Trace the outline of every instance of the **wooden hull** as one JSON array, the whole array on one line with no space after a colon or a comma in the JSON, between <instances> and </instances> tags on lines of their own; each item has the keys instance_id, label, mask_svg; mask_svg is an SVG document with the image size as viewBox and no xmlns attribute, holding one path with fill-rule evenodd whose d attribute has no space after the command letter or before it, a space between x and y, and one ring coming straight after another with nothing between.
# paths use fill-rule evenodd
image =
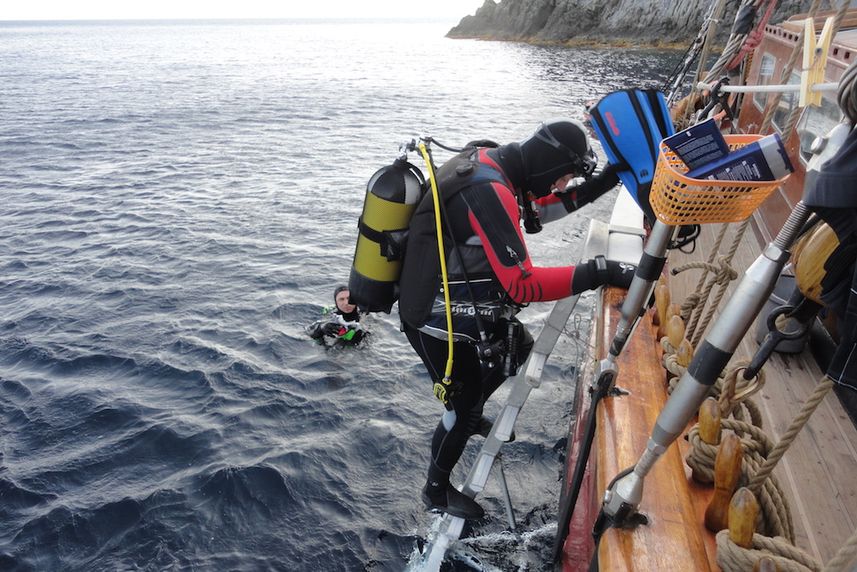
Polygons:
<instances>
[{"instance_id":1,"label":"wooden hull","mask_svg":"<svg viewBox=\"0 0 857 572\"><path fill-rule=\"evenodd\" d=\"M563 570L570 572L589 570L593 547L591 531L600 506L600 495L615 475L636 463L645 446L657 416L667 399L666 373L663 367L651 311L644 317L619 359L619 375L616 385L629 394L604 399L598 409L598 431L591 459L589 481L598 493L590 490L578 504L564 549ZM699 525L712 493L710 489L696 484L690 477L683 458L687 451L682 439L679 447L672 447L658 463L647 481L641 508L650 519L649 524L632 530L609 529L601 540L598 553L599 569L612 571L689 570L700 571L719 570L715 563L714 536ZM609 287L605 292L599 310L599 327L593 331L593 343L602 350L599 359L604 357L604 348L608 347L618 320L624 291ZM580 433L589 401L586 396L574 431Z\"/></svg>"}]
</instances>

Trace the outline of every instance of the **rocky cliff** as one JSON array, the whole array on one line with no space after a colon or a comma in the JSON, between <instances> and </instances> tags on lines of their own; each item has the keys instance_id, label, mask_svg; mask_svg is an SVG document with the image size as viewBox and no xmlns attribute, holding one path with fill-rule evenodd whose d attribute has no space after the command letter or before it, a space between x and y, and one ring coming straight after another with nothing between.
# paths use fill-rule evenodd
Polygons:
<instances>
[{"instance_id":1,"label":"rocky cliff","mask_svg":"<svg viewBox=\"0 0 857 572\"><path fill-rule=\"evenodd\" d=\"M486 0L475 14L464 17L458 25L449 31L448 36L455 38L473 38L524 41L539 43L589 43L659 45L688 42L695 37L710 7L710 2L695 0L502 0L498 3L493 0ZM808 10L810 0L781 0L772 22L776 22L792 14ZM725 15L720 28L723 35L727 35L739 1L728 0Z\"/></svg>"}]
</instances>

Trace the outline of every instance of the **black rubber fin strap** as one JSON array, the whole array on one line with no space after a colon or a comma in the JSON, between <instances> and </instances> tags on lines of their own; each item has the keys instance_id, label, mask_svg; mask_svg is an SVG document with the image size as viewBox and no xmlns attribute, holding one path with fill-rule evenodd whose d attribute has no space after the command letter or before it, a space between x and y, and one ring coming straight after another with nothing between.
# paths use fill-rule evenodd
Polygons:
<instances>
[{"instance_id":1,"label":"black rubber fin strap","mask_svg":"<svg viewBox=\"0 0 857 572\"><path fill-rule=\"evenodd\" d=\"M658 143L655 142L654 137L647 120L643 108L638 99L636 94L638 90L632 89L625 90L630 100L638 119L638 121L643 131L649 146L650 154L652 161L652 172L654 171L654 167L657 156L658 150L656 146L659 142L660 138L658 138Z\"/></svg>"},{"instance_id":2,"label":"black rubber fin strap","mask_svg":"<svg viewBox=\"0 0 857 572\"><path fill-rule=\"evenodd\" d=\"M654 118L660 133L659 139L665 138L668 132L667 123L667 118L664 117L660 99L658 96L660 92L654 89L647 89L641 91L647 99Z\"/></svg>"}]
</instances>

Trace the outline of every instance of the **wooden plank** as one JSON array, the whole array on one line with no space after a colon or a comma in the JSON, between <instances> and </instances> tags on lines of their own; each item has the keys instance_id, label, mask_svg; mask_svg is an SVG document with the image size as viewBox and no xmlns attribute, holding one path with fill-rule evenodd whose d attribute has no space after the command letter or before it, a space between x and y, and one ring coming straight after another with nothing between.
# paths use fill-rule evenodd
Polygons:
<instances>
[{"instance_id":1,"label":"wooden plank","mask_svg":"<svg viewBox=\"0 0 857 572\"><path fill-rule=\"evenodd\" d=\"M647 479L640 510L650 518L650 524L631 530L610 529L604 534L599 547L599 569L612 571L689 570L711 570L696 505L691 496L680 450L673 445L657 463ZM598 490L603 491L618 472L636 463L645 446L658 414L666 401L665 378L649 313L644 317L619 359L619 374L617 385L631 394L605 399L599 408L596 453ZM602 346L607 348L615 329L618 308L624 292L611 289L605 296L605 335Z\"/></svg>"}]
</instances>

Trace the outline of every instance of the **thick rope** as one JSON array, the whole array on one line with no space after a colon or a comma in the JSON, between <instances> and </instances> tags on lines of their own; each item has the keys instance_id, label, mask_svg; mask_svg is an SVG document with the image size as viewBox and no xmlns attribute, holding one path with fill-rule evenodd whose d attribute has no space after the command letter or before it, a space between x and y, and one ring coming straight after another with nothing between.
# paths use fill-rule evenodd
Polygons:
<instances>
[{"instance_id":1,"label":"thick rope","mask_svg":"<svg viewBox=\"0 0 857 572\"><path fill-rule=\"evenodd\" d=\"M834 381L824 375L813 392L805 402L799 413L794 419L773 450L764 464L751 480L749 486L750 490L756 493L761 484L772 472L774 468L818 406L834 386Z\"/></svg>"},{"instance_id":2,"label":"thick rope","mask_svg":"<svg viewBox=\"0 0 857 572\"><path fill-rule=\"evenodd\" d=\"M731 34L723 51L718 59L712 66L705 77L704 82L709 83L717 81L724 70L731 69L727 66L738 56L748 37L748 34L735 34ZM745 8L749 7L756 4L757 0L744 0L736 11L736 20Z\"/></svg>"},{"instance_id":3,"label":"thick rope","mask_svg":"<svg viewBox=\"0 0 857 572\"><path fill-rule=\"evenodd\" d=\"M746 379L741 374L739 383L739 373L745 372L750 363L745 360L735 365L723 378L722 383L715 383L715 392L719 393L718 403L722 419L731 416L740 421L746 421L745 412L749 415L749 423L758 428L762 428L762 419L761 412L757 405L749 398L763 388L766 380L763 368L752 379Z\"/></svg>"},{"instance_id":4,"label":"thick rope","mask_svg":"<svg viewBox=\"0 0 857 572\"><path fill-rule=\"evenodd\" d=\"M704 289L696 294L693 300L686 299L682 309L699 300L707 301L711 291L715 285L725 286L737 278L738 274L730 265L725 256L717 258L717 265L705 262L694 262L678 267L671 272L676 275L689 269L704 269L706 274L712 274ZM692 338L692 345L698 345L700 336L696 328L706 304L702 304L693 318L688 328L689 334ZM709 312L713 312L712 308L718 307L719 299L709 306Z\"/></svg>"},{"instance_id":5,"label":"thick rope","mask_svg":"<svg viewBox=\"0 0 857 572\"><path fill-rule=\"evenodd\" d=\"M761 42L764 36L764 29L772 16L777 4L777 0L769 0L767 8L762 17L753 30L748 34L746 39L738 54L725 66L727 70L735 69L748 55L752 57L752 53ZM760 0L758 6L760 7L764 1Z\"/></svg>"},{"instance_id":6,"label":"thick rope","mask_svg":"<svg viewBox=\"0 0 857 572\"><path fill-rule=\"evenodd\" d=\"M857 563L857 530L842 547L841 547L830 561L824 567L823 572L846 572L854 570L853 566Z\"/></svg>"},{"instance_id":7,"label":"thick rope","mask_svg":"<svg viewBox=\"0 0 857 572\"><path fill-rule=\"evenodd\" d=\"M737 545L730 539L728 530L722 530L716 534L717 554L717 563L724 572L745 572L750 571L759 559L766 556L775 562L778 572L821 572L821 565L810 555L780 538L769 538L759 534L753 534L752 548L743 548Z\"/></svg>"},{"instance_id":8,"label":"thick rope","mask_svg":"<svg viewBox=\"0 0 857 572\"><path fill-rule=\"evenodd\" d=\"M760 507L760 518L757 524L757 532L769 537L781 537L793 544L795 543L795 535L794 524L789 503L777 478L771 475L763 484L757 496ZM752 449L749 454L745 454L742 470L742 484L746 484L749 476L755 474L763 463L771 448L772 443L766 435L764 442L755 441L759 449Z\"/></svg>"},{"instance_id":9,"label":"thick rope","mask_svg":"<svg viewBox=\"0 0 857 572\"><path fill-rule=\"evenodd\" d=\"M759 407L749 397L759 389L748 391L743 398L735 402L729 412L735 420L745 421L757 427L762 427L762 416ZM668 381L667 393L672 393L687 369L678 362L676 351L669 342L666 336L660 341L664 350L663 363L664 367L672 376ZM737 369L744 370L747 366L747 362L743 362L726 374L722 372L711 388L710 395L718 399L722 395L725 379ZM764 372L760 371L752 380L742 380L738 390L742 394L755 384L759 388L764 385Z\"/></svg>"},{"instance_id":10,"label":"thick rope","mask_svg":"<svg viewBox=\"0 0 857 572\"><path fill-rule=\"evenodd\" d=\"M700 300L705 299L708 294L702 295L703 288L709 271L705 270L700 276L696 287L694 293L689 296L682 305L681 317L687 325L691 314L696 308ZM728 223L722 225L720 230L716 237L707 262L713 265L729 225ZM688 330L688 336L692 336L693 330L695 326L695 321ZM677 275L678 270L672 272Z\"/></svg>"},{"instance_id":11,"label":"thick rope","mask_svg":"<svg viewBox=\"0 0 857 572\"><path fill-rule=\"evenodd\" d=\"M857 123L857 59L846 70L840 80L837 96L838 104L850 121L852 125Z\"/></svg>"},{"instance_id":12,"label":"thick rope","mask_svg":"<svg viewBox=\"0 0 857 572\"><path fill-rule=\"evenodd\" d=\"M739 371L743 371L744 366L734 368L723 378L719 378L710 391L718 400L721 413L721 430L732 430L742 439L742 446L746 454L766 455L772 446L769 438L761 429L762 419L760 409L749 397L764 385L764 372L760 371L755 378L742 384L738 389L743 397L738 402L726 397L735 395L735 380ZM693 469L696 476L704 482L713 482L715 460L718 446L704 442L699 435L699 427L696 423L691 429L687 436L691 449L686 459L687 464ZM668 341L665 337L662 341L665 347L670 345Z\"/></svg>"},{"instance_id":13,"label":"thick rope","mask_svg":"<svg viewBox=\"0 0 857 572\"><path fill-rule=\"evenodd\" d=\"M725 283L719 283L719 288L713 302L711 302L704 318L700 324L694 330L693 338L691 341L693 346L697 347L705 331L713 317L725 293L728 286L728 281ZM733 242L726 255L721 258L721 264L730 265L741 242L744 234L750 223L751 217L747 217L739 226L733 238ZM710 280L713 286L716 281L717 277L715 277Z\"/></svg>"}]
</instances>

